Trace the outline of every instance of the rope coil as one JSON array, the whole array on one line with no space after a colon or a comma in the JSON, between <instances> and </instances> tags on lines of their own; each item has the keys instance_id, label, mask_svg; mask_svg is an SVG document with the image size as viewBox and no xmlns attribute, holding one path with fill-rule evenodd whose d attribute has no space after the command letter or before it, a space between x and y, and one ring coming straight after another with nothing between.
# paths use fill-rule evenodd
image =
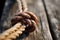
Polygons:
<instances>
[{"instance_id":1,"label":"rope coil","mask_svg":"<svg viewBox=\"0 0 60 40\"><path fill-rule=\"evenodd\" d=\"M18 34L22 34L22 32L26 30L26 31L31 32L33 32L35 29L38 23L38 19L34 13L28 11L27 5L25 1L26 0L17 0L17 1L19 5L20 12L15 15L15 18L12 18L11 22L13 27L7 30L1 34L0 35L0 40L10 40L14 39L18 36L20 35Z\"/></svg>"},{"instance_id":2,"label":"rope coil","mask_svg":"<svg viewBox=\"0 0 60 40\"><path fill-rule=\"evenodd\" d=\"M22 24L26 25L28 27L26 27L29 32L30 32L34 31L37 25L37 17L33 14L31 13L33 12L25 12L23 13L19 13L15 16L16 17L12 19L12 23L13 25L18 22L20 22Z\"/></svg>"}]
</instances>

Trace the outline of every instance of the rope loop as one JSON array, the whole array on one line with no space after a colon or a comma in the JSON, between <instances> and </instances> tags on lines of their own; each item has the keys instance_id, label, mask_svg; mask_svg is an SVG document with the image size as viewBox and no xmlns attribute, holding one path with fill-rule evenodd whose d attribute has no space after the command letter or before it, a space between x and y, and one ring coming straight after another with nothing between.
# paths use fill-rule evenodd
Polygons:
<instances>
[{"instance_id":1,"label":"rope loop","mask_svg":"<svg viewBox=\"0 0 60 40\"><path fill-rule=\"evenodd\" d=\"M16 17L11 20L12 25L14 25L19 22L24 25L26 25L26 30L30 32L33 32L35 30L38 23L38 19L34 13L30 12L26 11L28 12L20 12L14 16Z\"/></svg>"}]
</instances>

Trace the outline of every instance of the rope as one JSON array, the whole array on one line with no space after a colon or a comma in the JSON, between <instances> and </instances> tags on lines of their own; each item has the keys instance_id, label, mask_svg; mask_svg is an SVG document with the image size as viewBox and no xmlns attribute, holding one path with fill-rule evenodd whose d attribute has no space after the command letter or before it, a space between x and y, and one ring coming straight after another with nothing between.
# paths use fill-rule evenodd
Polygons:
<instances>
[{"instance_id":1,"label":"rope","mask_svg":"<svg viewBox=\"0 0 60 40\"><path fill-rule=\"evenodd\" d=\"M21 0L23 5L24 12L28 11L27 4L26 0Z\"/></svg>"},{"instance_id":2,"label":"rope","mask_svg":"<svg viewBox=\"0 0 60 40\"><path fill-rule=\"evenodd\" d=\"M21 35L24 30L25 32L25 27L27 27L21 24L22 23L18 23L11 28L7 30L1 34L0 35L0 40L10 40L14 39L19 36L20 33Z\"/></svg>"},{"instance_id":3,"label":"rope","mask_svg":"<svg viewBox=\"0 0 60 40\"><path fill-rule=\"evenodd\" d=\"M20 0L17 0L18 4L18 6L21 13L23 11L22 7L23 8Z\"/></svg>"},{"instance_id":4,"label":"rope","mask_svg":"<svg viewBox=\"0 0 60 40\"><path fill-rule=\"evenodd\" d=\"M0 34L0 40L12 40L19 36L20 33L20 35L24 32L22 31L33 32L35 30L38 23L38 19L34 13L28 11L27 5L25 1L26 0L17 0L19 6L20 12L15 15L15 18L12 18L11 22L12 24L12 28L11 28Z\"/></svg>"},{"instance_id":5,"label":"rope","mask_svg":"<svg viewBox=\"0 0 60 40\"><path fill-rule=\"evenodd\" d=\"M24 12L28 11L26 0L17 0L19 6L20 12Z\"/></svg>"}]
</instances>

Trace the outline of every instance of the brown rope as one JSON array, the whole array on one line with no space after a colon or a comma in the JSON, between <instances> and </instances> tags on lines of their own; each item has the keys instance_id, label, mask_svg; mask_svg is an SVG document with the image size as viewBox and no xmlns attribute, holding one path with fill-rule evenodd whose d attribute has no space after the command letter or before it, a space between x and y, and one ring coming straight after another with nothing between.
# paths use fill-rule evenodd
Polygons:
<instances>
[{"instance_id":1,"label":"brown rope","mask_svg":"<svg viewBox=\"0 0 60 40\"><path fill-rule=\"evenodd\" d=\"M18 36L20 35L18 34L22 34L22 32L26 30L26 31L31 32L33 32L35 29L38 23L38 19L34 13L28 11L27 5L25 1L26 0L17 0L19 6L20 12L16 14L18 15L15 15L15 18L12 19L11 22L13 26L13 27L7 30L1 34L0 35L0 40L10 40L14 39Z\"/></svg>"}]
</instances>

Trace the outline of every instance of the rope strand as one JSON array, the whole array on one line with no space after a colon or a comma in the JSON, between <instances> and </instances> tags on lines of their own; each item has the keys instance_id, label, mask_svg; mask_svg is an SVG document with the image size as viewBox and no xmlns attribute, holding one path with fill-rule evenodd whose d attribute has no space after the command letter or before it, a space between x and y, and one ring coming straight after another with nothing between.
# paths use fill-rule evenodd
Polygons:
<instances>
[{"instance_id":1,"label":"rope strand","mask_svg":"<svg viewBox=\"0 0 60 40\"><path fill-rule=\"evenodd\" d=\"M23 6L24 12L28 11L27 4L26 0L21 0Z\"/></svg>"},{"instance_id":2,"label":"rope strand","mask_svg":"<svg viewBox=\"0 0 60 40\"><path fill-rule=\"evenodd\" d=\"M26 12L28 10L26 0L17 0L19 7L20 12Z\"/></svg>"},{"instance_id":3,"label":"rope strand","mask_svg":"<svg viewBox=\"0 0 60 40\"><path fill-rule=\"evenodd\" d=\"M0 40L6 40L11 39L9 40L15 39L18 35L19 37L19 33L21 35L23 31L25 31L26 26L25 26L20 23L15 24L12 28L11 28L7 30L1 34L0 35Z\"/></svg>"},{"instance_id":4,"label":"rope strand","mask_svg":"<svg viewBox=\"0 0 60 40\"><path fill-rule=\"evenodd\" d=\"M18 5L20 12L23 12L22 5L21 1L19 0L17 0Z\"/></svg>"}]
</instances>

